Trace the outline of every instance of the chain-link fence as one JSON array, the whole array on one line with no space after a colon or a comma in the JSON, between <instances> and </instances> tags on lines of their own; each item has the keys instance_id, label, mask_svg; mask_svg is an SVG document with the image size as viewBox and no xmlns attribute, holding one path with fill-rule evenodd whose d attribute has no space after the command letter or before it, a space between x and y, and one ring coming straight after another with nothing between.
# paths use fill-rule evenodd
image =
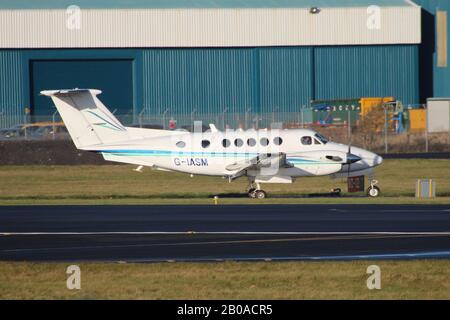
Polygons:
<instances>
[{"instance_id":1,"label":"chain-link fence","mask_svg":"<svg viewBox=\"0 0 450 320\"><path fill-rule=\"evenodd\" d=\"M259 113L248 111L241 113L228 112L226 108L221 113L201 114L194 111L189 114L172 113L169 108L158 114L153 114L144 108L139 114L116 115L120 122L127 126L172 130L184 130L193 131L195 121L201 121L203 130L209 130L209 124L213 124L220 130L278 128L292 129L301 128L308 128L318 131L332 140L337 142L359 146L380 153L431 152L450 151L450 132L428 134L426 128L426 110L424 105L408 106L401 109L391 108L387 105L382 108L374 108L367 112L362 112L360 108L352 105L343 105L336 108L300 107L298 112L275 112ZM71 139L58 113L52 115L46 116L11 116L0 113L0 140L52 140Z\"/></svg>"}]
</instances>

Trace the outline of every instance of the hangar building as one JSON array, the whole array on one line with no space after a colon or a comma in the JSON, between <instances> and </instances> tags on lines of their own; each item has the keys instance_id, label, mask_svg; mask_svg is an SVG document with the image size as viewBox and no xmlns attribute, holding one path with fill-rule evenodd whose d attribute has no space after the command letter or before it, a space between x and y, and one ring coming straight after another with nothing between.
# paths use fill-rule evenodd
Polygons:
<instances>
[{"instance_id":1,"label":"hangar building","mask_svg":"<svg viewBox=\"0 0 450 320\"><path fill-rule=\"evenodd\" d=\"M19 122L26 108L34 115L51 115L54 110L49 99L39 96L39 92L44 89L85 87L101 89L103 102L118 115L132 115L135 122L137 115L144 112L157 115L167 112L180 115L233 113L295 112L312 100L364 97L394 97L406 104L416 104L433 95L450 95L450 77L446 59L432 50L421 48L422 32L431 33L432 39L425 39L428 45L434 46L435 33L425 28L435 22L436 8L446 1L418 0L428 11L423 12L420 6L409 0L136 0L5 0L0 2L0 101L1 119ZM419 67L422 59L435 59L423 67ZM372 5L380 6L379 21L376 14ZM423 17L427 23L424 27L421 22Z\"/></svg>"}]
</instances>

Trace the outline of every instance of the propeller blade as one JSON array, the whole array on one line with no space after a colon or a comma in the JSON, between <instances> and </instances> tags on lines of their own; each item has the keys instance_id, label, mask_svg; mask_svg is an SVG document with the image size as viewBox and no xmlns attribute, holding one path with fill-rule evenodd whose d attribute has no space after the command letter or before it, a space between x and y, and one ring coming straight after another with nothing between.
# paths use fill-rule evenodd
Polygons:
<instances>
[{"instance_id":1,"label":"propeller blade","mask_svg":"<svg viewBox=\"0 0 450 320\"><path fill-rule=\"evenodd\" d=\"M350 174L351 168L351 163L348 163L347 180L348 179Z\"/></svg>"}]
</instances>

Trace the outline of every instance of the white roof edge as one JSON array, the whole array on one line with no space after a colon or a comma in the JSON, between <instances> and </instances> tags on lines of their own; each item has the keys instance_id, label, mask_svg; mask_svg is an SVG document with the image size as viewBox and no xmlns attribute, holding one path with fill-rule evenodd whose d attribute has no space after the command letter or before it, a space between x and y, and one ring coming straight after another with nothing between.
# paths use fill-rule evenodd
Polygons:
<instances>
[{"instance_id":1,"label":"white roof edge","mask_svg":"<svg viewBox=\"0 0 450 320\"><path fill-rule=\"evenodd\" d=\"M409 5L415 7L420 8L422 7L411 0L405 0L405 3L408 3Z\"/></svg>"},{"instance_id":2,"label":"white roof edge","mask_svg":"<svg viewBox=\"0 0 450 320\"><path fill-rule=\"evenodd\" d=\"M450 97L434 97L430 98L427 98L427 101L446 101L450 100Z\"/></svg>"}]
</instances>

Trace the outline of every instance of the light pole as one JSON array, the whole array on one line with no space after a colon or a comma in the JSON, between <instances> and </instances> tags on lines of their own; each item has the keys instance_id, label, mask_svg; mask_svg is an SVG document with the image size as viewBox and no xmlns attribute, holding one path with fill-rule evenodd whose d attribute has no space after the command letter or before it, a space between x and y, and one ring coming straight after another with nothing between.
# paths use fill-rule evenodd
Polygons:
<instances>
[{"instance_id":1,"label":"light pole","mask_svg":"<svg viewBox=\"0 0 450 320\"><path fill-rule=\"evenodd\" d=\"M141 129L142 127L142 116L146 109L146 107L144 107L141 112L140 112L138 117L139 119L139 125Z\"/></svg>"},{"instance_id":2,"label":"light pole","mask_svg":"<svg viewBox=\"0 0 450 320\"><path fill-rule=\"evenodd\" d=\"M389 153L388 152L388 116L387 107L388 106L384 105L384 138L385 150L385 154Z\"/></svg>"},{"instance_id":3,"label":"light pole","mask_svg":"<svg viewBox=\"0 0 450 320\"><path fill-rule=\"evenodd\" d=\"M169 108L168 108L164 111L162 119L162 124L164 130L165 128L166 119L166 115L169 111Z\"/></svg>"},{"instance_id":4,"label":"light pole","mask_svg":"<svg viewBox=\"0 0 450 320\"><path fill-rule=\"evenodd\" d=\"M248 115L251 110L251 108L247 108L245 112L245 129L248 129L249 125L248 127Z\"/></svg>"},{"instance_id":5,"label":"light pole","mask_svg":"<svg viewBox=\"0 0 450 320\"><path fill-rule=\"evenodd\" d=\"M305 106L304 104L301 108L301 128L304 128L304 110Z\"/></svg>"},{"instance_id":6,"label":"light pole","mask_svg":"<svg viewBox=\"0 0 450 320\"><path fill-rule=\"evenodd\" d=\"M274 107L276 108L272 110L272 123L275 123L275 111L278 111L279 109L279 107Z\"/></svg>"},{"instance_id":7,"label":"light pole","mask_svg":"<svg viewBox=\"0 0 450 320\"><path fill-rule=\"evenodd\" d=\"M225 115L228 110L227 106L223 111L222 113L223 127L224 133L226 130L226 126L225 121L226 123L225 119Z\"/></svg>"},{"instance_id":8,"label":"light pole","mask_svg":"<svg viewBox=\"0 0 450 320\"><path fill-rule=\"evenodd\" d=\"M194 123L193 123L194 121L194 114L196 113L197 109L198 108L194 108L191 112L190 116L191 118L191 124L193 127Z\"/></svg>"},{"instance_id":9,"label":"light pole","mask_svg":"<svg viewBox=\"0 0 450 320\"><path fill-rule=\"evenodd\" d=\"M349 107L348 109L348 117L347 121L348 127L348 141L351 142L352 131L351 126L351 112Z\"/></svg>"},{"instance_id":10,"label":"light pole","mask_svg":"<svg viewBox=\"0 0 450 320\"><path fill-rule=\"evenodd\" d=\"M54 110L56 111L52 114L52 127L53 125L52 132L52 138L53 140L55 139L55 135L56 125L55 127L56 116L58 112L58 110Z\"/></svg>"}]
</instances>

